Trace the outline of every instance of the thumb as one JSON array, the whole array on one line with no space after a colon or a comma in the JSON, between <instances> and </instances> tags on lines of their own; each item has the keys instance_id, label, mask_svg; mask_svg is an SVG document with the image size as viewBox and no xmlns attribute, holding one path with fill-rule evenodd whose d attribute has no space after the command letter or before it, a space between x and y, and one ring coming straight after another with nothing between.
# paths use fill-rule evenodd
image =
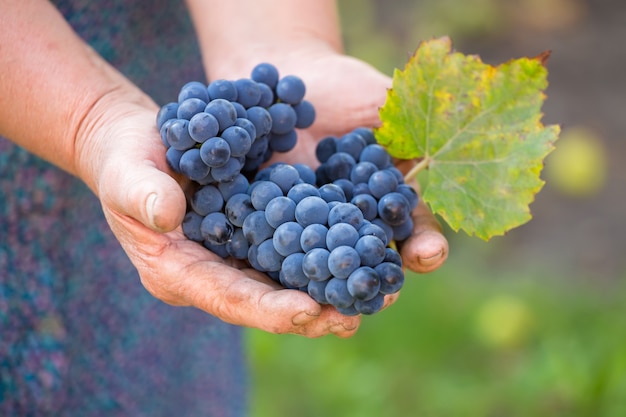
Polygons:
<instances>
[{"instance_id":1,"label":"thumb","mask_svg":"<svg viewBox=\"0 0 626 417\"><path fill-rule=\"evenodd\" d=\"M134 218L146 226L158 232L168 232L179 226L184 218L186 207L185 196L179 184L168 174L158 169L152 161L146 159L137 165L135 160L133 165L125 165L129 167L125 169L114 168L110 173L104 175L99 188L101 200L106 209Z\"/></svg>"}]
</instances>

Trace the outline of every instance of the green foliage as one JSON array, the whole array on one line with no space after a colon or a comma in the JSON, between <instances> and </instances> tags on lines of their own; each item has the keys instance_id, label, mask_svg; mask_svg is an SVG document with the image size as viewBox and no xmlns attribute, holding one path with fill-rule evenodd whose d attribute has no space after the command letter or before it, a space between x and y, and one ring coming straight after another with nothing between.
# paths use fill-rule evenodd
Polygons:
<instances>
[{"instance_id":1,"label":"green foliage","mask_svg":"<svg viewBox=\"0 0 626 417\"><path fill-rule=\"evenodd\" d=\"M486 240L527 222L531 218L528 206L544 184L539 176L543 166L543 160L552 149L559 132L558 126L543 127L541 109L544 99L543 91L547 86L547 71L540 58L526 58L516 59L496 67L485 64L476 56L468 56L451 51L451 42L447 37L422 43L404 69L394 71L393 88L388 91L387 101L380 111L382 126L376 130L376 138L393 156L404 159L418 158L420 162L412 172L407 175L409 179L422 169L428 168L428 182L422 191L422 196L433 212L441 216L455 231L461 229Z\"/></svg>"},{"instance_id":2,"label":"green foliage","mask_svg":"<svg viewBox=\"0 0 626 417\"><path fill-rule=\"evenodd\" d=\"M341 339L331 336L312 340L297 336L273 335L255 331L248 332L249 352L251 357L253 394L251 417L315 417L322 416L363 417L385 416L390 417L449 417L468 416L548 417L559 416L584 417L619 417L626 414L623 394L626 390L626 331L620 318L626 314L626 306L620 288L603 288L591 279L588 283L572 278L566 283L544 269L519 268L500 272L490 263L487 278L482 271L488 270L479 252L460 242L466 250L453 258L441 269L426 276L410 275L397 303L377 315L365 318L358 333L352 339ZM490 336L496 325L511 329L505 339ZM525 318L520 326L520 310Z\"/></svg>"}]
</instances>

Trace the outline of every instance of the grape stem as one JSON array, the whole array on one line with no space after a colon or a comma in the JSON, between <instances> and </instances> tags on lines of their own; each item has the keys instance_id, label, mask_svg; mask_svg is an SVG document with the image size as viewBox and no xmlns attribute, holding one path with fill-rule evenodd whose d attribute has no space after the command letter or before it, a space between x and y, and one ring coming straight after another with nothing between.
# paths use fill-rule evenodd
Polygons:
<instances>
[{"instance_id":1,"label":"grape stem","mask_svg":"<svg viewBox=\"0 0 626 417\"><path fill-rule=\"evenodd\" d=\"M429 165L431 161L431 159L427 156L422 159L404 176L405 182L409 182L413 180L417 175L418 173L424 169L428 168Z\"/></svg>"}]
</instances>

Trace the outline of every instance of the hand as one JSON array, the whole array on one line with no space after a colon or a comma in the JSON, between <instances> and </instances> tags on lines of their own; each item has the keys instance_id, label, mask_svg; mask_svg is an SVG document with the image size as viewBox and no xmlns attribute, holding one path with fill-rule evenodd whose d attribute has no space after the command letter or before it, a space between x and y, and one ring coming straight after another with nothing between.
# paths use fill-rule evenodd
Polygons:
<instances>
[{"instance_id":1,"label":"hand","mask_svg":"<svg viewBox=\"0 0 626 417\"><path fill-rule=\"evenodd\" d=\"M138 271L143 285L155 297L174 306L193 306L232 324L256 328L275 333L295 333L314 338L330 333L343 337L351 336L359 325L359 317L344 317L328 306L322 307L303 292L283 289L265 275L244 266L226 261L184 236L179 225L185 213L185 199L181 186L173 177L164 158L165 150L155 126L156 105L144 99L141 104L127 104L127 98L110 95L103 98L91 111L79 132L76 157L81 176L92 188L100 198L105 216L113 232Z\"/></svg>"}]
</instances>

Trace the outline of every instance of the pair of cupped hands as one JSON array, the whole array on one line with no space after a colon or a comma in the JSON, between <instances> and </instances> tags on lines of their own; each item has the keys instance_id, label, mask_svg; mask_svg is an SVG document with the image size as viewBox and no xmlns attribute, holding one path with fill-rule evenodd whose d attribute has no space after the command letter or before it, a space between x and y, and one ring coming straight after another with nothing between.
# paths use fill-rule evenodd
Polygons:
<instances>
[{"instance_id":1,"label":"pair of cupped hands","mask_svg":"<svg viewBox=\"0 0 626 417\"><path fill-rule=\"evenodd\" d=\"M174 306L193 306L232 324L255 328L274 333L293 333L311 337L319 337L331 333L341 337L351 336L357 331L362 317L341 315L331 306L318 304L304 292L284 289L265 275L238 261L222 259L199 244L185 238L180 227L186 208L184 191L185 179L175 175L165 161L165 150L155 123L158 106L143 94L128 95L120 88L101 98L89 112L79 131L76 150L83 177L100 198L104 213L114 234L138 271L142 284L154 297ZM372 127L379 124L378 110L384 103L391 80L364 62L339 53L328 53L315 56L301 56L274 62L282 76L292 74L303 78L307 88L306 98L315 105L317 117L312 127L298 132L298 144L294 150L285 154L275 154L274 161L299 162L316 167L315 148L317 141L328 135L340 135L360 126ZM413 215L415 225L413 234L400 248L405 267L420 273L433 271L442 265L447 257L448 245L439 225L424 203L420 202ZM211 74L213 78L235 79L249 76L251 67L238 66L220 74ZM386 306L392 304L399 295L386 295ZM411 163L405 160L403 170Z\"/></svg>"}]
</instances>

